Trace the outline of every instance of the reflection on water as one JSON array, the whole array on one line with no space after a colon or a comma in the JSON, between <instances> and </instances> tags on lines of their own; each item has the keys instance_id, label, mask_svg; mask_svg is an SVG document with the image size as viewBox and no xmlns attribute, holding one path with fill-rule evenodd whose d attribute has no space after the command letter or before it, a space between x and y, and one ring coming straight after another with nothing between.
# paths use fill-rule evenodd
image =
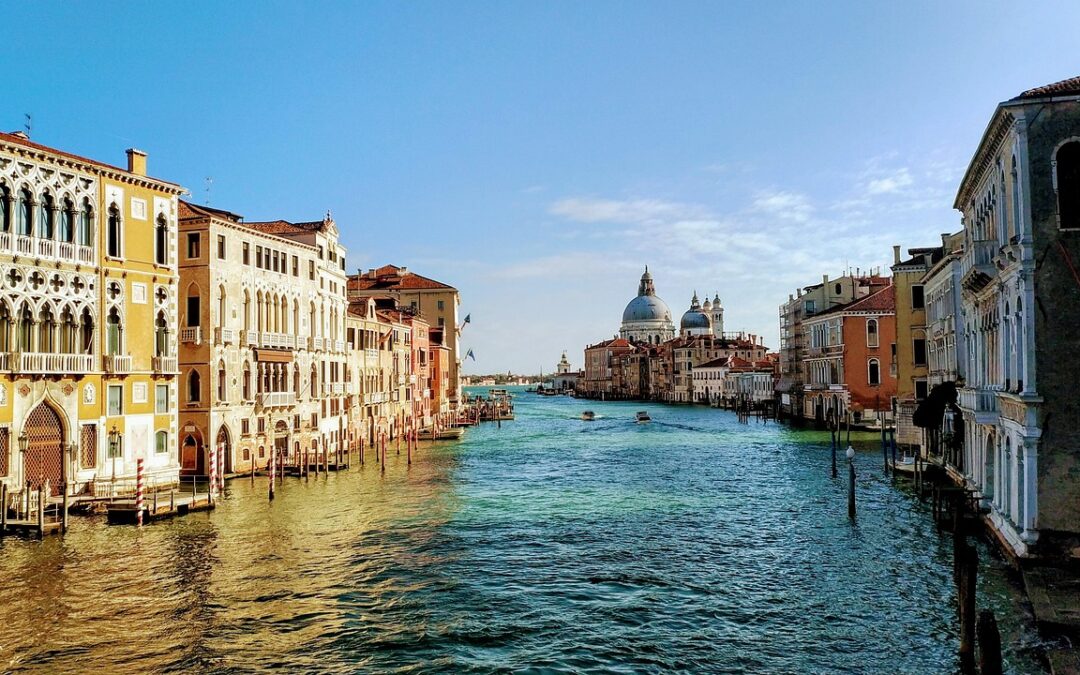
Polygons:
<instances>
[{"instance_id":1,"label":"reflection on water","mask_svg":"<svg viewBox=\"0 0 1080 675\"><path fill-rule=\"evenodd\" d=\"M284 667L303 672L412 671L485 672L504 668L573 671L595 669L763 672L949 672L955 668L956 631L949 540L936 532L923 505L881 478L880 457L868 442L857 457L860 518L854 529L846 519L845 483L828 477L828 437L773 425L739 424L728 413L698 408L650 406L653 424L632 424L637 405L520 395L517 421L471 430L463 443L422 447L412 467L391 450L385 475L372 465L308 481L288 479L270 504L263 479L232 481L218 510L142 528L106 526L101 519L76 519L68 536L37 542L9 538L0 545L0 663L4 670L244 672ZM1036 641L1015 585L1001 563L985 563L980 601L996 608L1014 673L1039 668L1028 647ZM598 412L594 423L578 419L585 406Z\"/></svg>"}]
</instances>

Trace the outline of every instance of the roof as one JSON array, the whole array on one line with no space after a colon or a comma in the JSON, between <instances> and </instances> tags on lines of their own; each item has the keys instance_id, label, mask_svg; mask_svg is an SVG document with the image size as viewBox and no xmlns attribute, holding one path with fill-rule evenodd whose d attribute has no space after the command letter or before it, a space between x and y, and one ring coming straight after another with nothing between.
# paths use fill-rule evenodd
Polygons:
<instances>
[{"instance_id":1,"label":"roof","mask_svg":"<svg viewBox=\"0 0 1080 675\"><path fill-rule=\"evenodd\" d=\"M182 200L178 200L179 204L178 210L179 220L184 220L211 217L223 219L238 223L242 221L243 216L227 211L206 206L201 206Z\"/></svg>"},{"instance_id":2,"label":"roof","mask_svg":"<svg viewBox=\"0 0 1080 675\"><path fill-rule=\"evenodd\" d=\"M811 322L823 316L844 312L895 312L895 286L891 284L880 290L864 297L845 304L839 305L817 313L813 317L809 317L804 321Z\"/></svg>"},{"instance_id":3,"label":"roof","mask_svg":"<svg viewBox=\"0 0 1080 675\"><path fill-rule=\"evenodd\" d=\"M141 176L132 173L124 168L102 162L33 142L23 132L12 133L0 132L0 141L22 146L30 149L53 154L86 164L143 178L174 187L179 191L184 191L179 184L148 176Z\"/></svg>"},{"instance_id":4,"label":"roof","mask_svg":"<svg viewBox=\"0 0 1080 675\"><path fill-rule=\"evenodd\" d=\"M438 289L455 290L452 286L443 283L414 273L403 268L392 265L386 265L362 275L353 275L348 278L348 291L364 291L383 290L387 291L406 290L419 290Z\"/></svg>"},{"instance_id":5,"label":"roof","mask_svg":"<svg viewBox=\"0 0 1080 675\"><path fill-rule=\"evenodd\" d=\"M1019 100L1057 96L1061 96L1080 95L1080 75L1060 81L1026 90L1012 99L1014 101Z\"/></svg>"},{"instance_id":6,"label":"roof","mask_svg":"<svg viewBox=\"0 0 1080 675\"><path fill-rule=\"evenodd\" d=\"M629 341L623 338L613 338L613 339L600 342L596 344L587 346L586 349L604 348L613 347L625 347L629 348L633 346Z\"/></svg>"},{"instance_id":7,"label":"roof","mask_svg":"<svg viewBox=\"0 0 1080 675\"><path fill-rule=\"evenodd\" d=\"M327 218L320 221L308 221L295 223L283 220L249 222L245 223L250 228L264 233L281 235L282 234L290 234L314 232L324 232L328 229L328 225L333 222L328 216Z\"/></svg>"}]
</instances>

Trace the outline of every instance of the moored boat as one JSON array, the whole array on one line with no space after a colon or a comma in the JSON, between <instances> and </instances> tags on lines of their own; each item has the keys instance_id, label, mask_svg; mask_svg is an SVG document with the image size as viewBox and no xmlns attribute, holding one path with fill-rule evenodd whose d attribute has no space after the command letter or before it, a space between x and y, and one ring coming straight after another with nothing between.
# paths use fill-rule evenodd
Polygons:
<instances>
[{"instance_id":1,"label":"moored boat","mask_svg":"<svg viewBox=\"0 0 1080 675\"><path fill-rule=\"evenodd\" d=\"M636 413L636 423L646 423L651 421L651 417L649 415L647 411L640 411Z\"/></svg>"},{"instance_id":2,"label":"moored boat","mask_svg":"<svg viewBox=\"0 0 1080 675\"><path fill-rule=\"evenodd\" d=\"M595 420L595 413L592 411L584 411L581 415L581 419L584 421L591 421Z\"/></svg>"}]
</instances>

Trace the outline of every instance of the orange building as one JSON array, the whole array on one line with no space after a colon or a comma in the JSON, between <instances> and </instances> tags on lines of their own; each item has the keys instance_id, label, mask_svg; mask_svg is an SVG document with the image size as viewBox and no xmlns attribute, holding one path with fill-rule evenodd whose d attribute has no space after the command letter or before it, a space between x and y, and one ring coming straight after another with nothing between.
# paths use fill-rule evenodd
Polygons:
<instances>
[{"instance_id":1,"label":"orange building","mask_svg":"<svg viewBox=\"0 0 1080 675\"><path fill-rule=\"evenodd\" d=\"M895 287L890 285L866 297L823 311L804 321L806 349L803 355L804 373L804 415L823 423L832 411L837 411L842 418L849 410L855 423L882 414L891 415L893 398L896 394L896 340Z\"/></svg>"}]
</instances>

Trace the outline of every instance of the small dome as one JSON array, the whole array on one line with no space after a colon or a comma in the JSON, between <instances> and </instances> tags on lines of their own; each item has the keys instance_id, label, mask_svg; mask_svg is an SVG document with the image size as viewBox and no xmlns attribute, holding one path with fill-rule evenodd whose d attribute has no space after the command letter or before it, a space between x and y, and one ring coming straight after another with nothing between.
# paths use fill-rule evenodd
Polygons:
<instances>
[{"instance_id":1,"label":"small dome","mask_svg":"<svg viewBox=\"0 0 1080 675\"><path fill-rule=\"evenodd\" d=\"M655 295L639 295L631 300L625 308L622 319L623 323L642 321L671 321L671 313L665 302Z\"/></svg>"},{"instance_id":2,"label":"small dome","mask_svg":"<svg viewBox=\"0 0 1080 675\"><path fill-rule=\"evenodd\" d=\"M681 320L680 326L682 330L697 329L711 329L712 325L711 319L703 311L691 309L684 313Z\"/></svg>"},{"instance_id":3,"label":"small dome","mask_svg":"<svg viewBox=\"0 0 1080 675\"><path fill-rule=\"evenodd\" d=\"M706 299L702 306L702 310L706 312L710 311L712 309L712 305L708 299Z\"/></svg>"}]
</instances>

